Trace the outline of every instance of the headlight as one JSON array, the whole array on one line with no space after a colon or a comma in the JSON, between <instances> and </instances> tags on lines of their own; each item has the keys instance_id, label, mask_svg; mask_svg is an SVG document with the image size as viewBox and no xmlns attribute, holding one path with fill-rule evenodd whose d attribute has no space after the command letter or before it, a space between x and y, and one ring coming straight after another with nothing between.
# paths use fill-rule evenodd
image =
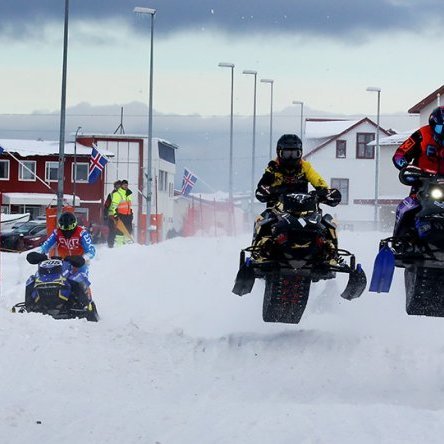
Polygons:
<instances>
[{"instance_id":1,"label":"headlight","mask_svg":"<svg viewBox=\"0 0 444 444\"><path fill-rule=\"evenodd\" d=\"M431 190L430 195L433 199L437 199L435 200L441 199L444 197L444 193L443 193L442 189L438 188L435 188Z\"/></svg>"}]
</instances>

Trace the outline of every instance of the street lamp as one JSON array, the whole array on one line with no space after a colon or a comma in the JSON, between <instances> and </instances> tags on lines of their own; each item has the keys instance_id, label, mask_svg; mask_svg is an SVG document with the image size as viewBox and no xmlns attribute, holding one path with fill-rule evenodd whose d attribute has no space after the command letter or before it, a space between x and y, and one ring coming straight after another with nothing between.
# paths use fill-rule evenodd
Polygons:
<instances>
[{"instance_id":1,"label":"street lamp","mask_svg":"<svg viewBox=\"0 0 444 444\"><path fill-rule=\"evenodd\" d=\"M73 207L75 208L76 189L77 171L77 153L76 149L77 143L77 137L79 132L82 128L83 127L79 126L76 131L75 135L74 148L74 174L73 193Z\"/></svg>"},{"instance_id":2,"label":"street lamp","mask_svg":"<svg viewBox=\"0 0 444 444\"><path fill-rule=\"evenodd\" d=\"M270 84L271 97L270 106L270 130L269 151L269 158L271 161L272 157L272 138L273 118L273 88L274 80L268 79L261 79L261 82Z\"/></svg>"},{"instance_id":3,"label":"street lamp","mask_svg":"<svg viewBox=\"0 0 444 444\"><path fill-rule=\"evenodd\" d=\"M301 106L300 125L300 135L302 143L304 142L304 133L303 116L303 112L304 102L300 101L293 101L292 104L295 105L299 105Z\"/></svg>"},{"instance_id":4,"label":"street lamp","mask_svg":"<svg viewBox=\"0 0 444 444\"><path fill-rule=\"evenodd\" d=\"M380 127L380 100L381 88L377 87L368 87L365 91L373 92L377 92L377 118L376 141L375 166L375 194L374 201L375 199L374 208L374 215L375 229L378 221L378 209L379 187L379 163L380 147L379 143Z\"/></svg>"},{"instance_id":5,"label":"street lamp","mask_svg":"<svg viewBox=\"0 0 444 444\"><path fill-rule=\"evenodd\" d=\"M251 183L251 209L250 207L251 214L253 217L254 194L255 185L254 183L255 161L255 150L256 128L256 100L257 78L257 71L249 70L245 70L241 73L248 75L254 75L254 88L253 111L253 128L252 151L252 160Z\"/></svg>"},{"instance_id":6,"label":"street lamp","mask_svg":"<svg viewBox=\"0 0 444 444\"><path fill-rule=\"evenodd\" d=\"M156 13L156 9L141 7L135 7L133 12L137 14L151 15L151 27L150 50L150 63L149 86L149 99L148 122L148 141L147 164L146 183L147 181L146 202L146 235L145 244L149 246L150 240L151 214L152 181L152 125L153 103L153 50L154 28L154 17Z\"/></svg>"},{"instance_id":7,"label":"street lamp","mask_svg":"<svg viewBox=\"0 0 444 444\"><path fill-rule=\"evenodd\" d=\"M63 59L62 66L62 82L61 103L60 122L59 145L59 154L58 177L57 200L57 218L61 215L63 207L64 183L64 157L65 135L66 97L67 69L68 34L69 10L69 0L65 0L64 31Z\"/></svg>"},{"instance_id":8,"label":"street lamp","mask_svg":"<svg viewBox=\"0 0 444 444\"><path fill-rule=\"evenodd\" d=\"M217 65L220 67L227 68L231 68L231 99L230 122L230 139L229 162L229 200L231 204L233 201L233 100L234 78L234 69L235 65L231 63L226 63L222 62Z\"/></svg>"}]
</instances>

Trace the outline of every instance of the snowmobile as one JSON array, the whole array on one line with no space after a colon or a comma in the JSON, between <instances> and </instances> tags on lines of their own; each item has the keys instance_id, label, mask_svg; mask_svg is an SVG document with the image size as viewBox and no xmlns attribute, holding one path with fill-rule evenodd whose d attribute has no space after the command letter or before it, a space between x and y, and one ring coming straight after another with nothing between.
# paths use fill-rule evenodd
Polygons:
<instances>
[{"instance_id":1,"label":"snowmobile","mask_svg":"<svg viewBox=\"0 0 444 444\"><path fill-rule=\"evenodd\" d=\"M330 214L324 215L319 205L321 203L329 204L328 200L322 199L315 190L307 193L292 193L284 192L278 196L277 202L263 213L256 222L256 232L251 246L240 251L240 265L232 292L240 296L250 293L256 278L265 278L265 289L263 303L263 321L268 322L276 322L296 324L300 321L308 300L311 283L335 278L338 272L349 274L348 284L341 295L345 300L351 300L360 296L366 287L366 276L360 264L356 264L355 256L348 251L337 248L336 227Z\"/></svg>"},{"instance_id":2,"label":"snowmobile","mask_svg":"<svg viewBox=\"0 0 444 444\"><path fill-rule=\"evenodd\" d=\"M439 317L444 317L444 176L438 176L432 173L418 169L417 171L401 170L400 175L400 181L407 185L418 185L417 198L416 214L409 230L401 236L382 239L379 246L379 252L375 260L370 288L371 292L389 292L395 267L404 268L404 275L406 299L406 312L410 315L419 315Z\"/></svg>"},{"instance_id":3,"label":"snowmobile","mask_svg":"<svg viewBox=\"0 0 444 444\"><path fill-rule=\"evenodd\" d=\"M29 252L26 259L30 264L38 265L38 271L27 279L25 294L25 302L19 303L12 307L12 312L35 312L47 314L57 319L85 318L89 321L97 322L99 318L95 303L89 299L88 294L89 282L85 274L76 270L84 265L86 260L81 256L69 256L62 260L60 257L49 258L44 254L36 252Z\"/></svg>"}]
</instances>

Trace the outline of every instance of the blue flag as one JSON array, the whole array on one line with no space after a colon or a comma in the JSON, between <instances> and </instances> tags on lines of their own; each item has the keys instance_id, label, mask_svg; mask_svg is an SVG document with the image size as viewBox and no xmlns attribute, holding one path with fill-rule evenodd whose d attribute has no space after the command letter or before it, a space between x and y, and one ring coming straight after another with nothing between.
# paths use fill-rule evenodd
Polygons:
<instances>
[{"instance_id":1,"label":"blue flag","mask_svg":"<svg viewBox=\"0 0 444 444\"><path fill-rule=\"evenodd\" d=\"M5 151L4 148L3 149L0 145L0 155Z\"/></svg>"},{"instance_id":2,"label":"blue flag","mask_svg":"<svg viewBox=\"0 0 444 444\"><path fill-rule=\"evenodd\" d=\"M184 174L181 193L182 194L186 196L190 193L195 184L197 180L197 176L196 176L188 170L185 167L184 172Z\"/></svg>"},{"instance_id":3,"label":"blue flag","mask_svg":"<svg viewBox=\"0 0 444 444\"><path fill-rule=\"evenodd\" d=\"M88 183L92 184L96 182L99 178L105 166L108 161L108 159L102 155L100 153L95 146L93 146L89 164L89 170Z\"/></svg>"}]
</instances>

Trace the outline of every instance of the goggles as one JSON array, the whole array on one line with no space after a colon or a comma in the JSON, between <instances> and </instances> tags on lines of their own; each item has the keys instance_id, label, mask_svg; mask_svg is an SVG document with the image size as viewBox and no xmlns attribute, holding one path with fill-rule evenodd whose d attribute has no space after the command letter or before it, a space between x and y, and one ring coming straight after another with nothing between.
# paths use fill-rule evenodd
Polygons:
<instances>
[{"instance_id":1,"label":"goggles","mask_svg":"<svg viewBox=\"0 0 444 444\"><path fill-rule=\"evenodd\" d=\"M279 157L286 160L293 159L300 159L302 156L302 151L301 149L289 150L283 149L279 151Z\"/></svg>"},{"instance_id":2,"label":"goggles","mask_svg":"<svg viewBox=\"0 0 444 444\"><path fill-rule=\"evenodd\" d=\"M63 231L71 231L75 229L77 225L77 222L73 222L72 224L68 225L60 225L59 223L59 228Z\"/></svg>"}]
</instances>

